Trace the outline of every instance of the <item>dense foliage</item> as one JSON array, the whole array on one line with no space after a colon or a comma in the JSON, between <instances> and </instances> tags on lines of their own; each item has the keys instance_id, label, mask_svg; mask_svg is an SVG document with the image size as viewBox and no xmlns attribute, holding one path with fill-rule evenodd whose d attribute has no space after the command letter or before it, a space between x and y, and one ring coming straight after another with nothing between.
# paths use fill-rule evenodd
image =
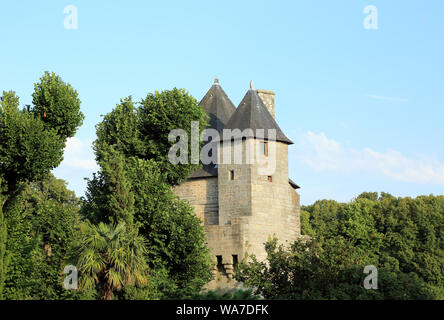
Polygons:
<instances>
[{"instance_id":1,"label":"dense foliage","mask_svg":"<svg viewBox=\"0 0 444 320\"><path fill-rule=\"evenodd\" d=\"M77 91L73 89L69 83L64 83L61 78L52 73L46 72L39 82L35 84L35 90L32 96L33 107L30 112L43 121L46 128L55 129L58 135L63 139L73 137L78 127L82 124L84 117L80 110L80 102Z\"/></svg>"},{"instance_id":2,"label":"dense foliage","mask_svg":"<svg viewBox=\"0 0 444 320\"><path fill-rule=\"evenodd\" d=\"M130 98L125 99L97 125L96 156L101 170L89 181L86 199L82 203L66 188L64 183L48 173L62 161L66 139L73 136L83 120L77 92L55 74L46 72L35 86L32 105L19 110L19 99L14 92L3 92L0 105L0 298L23 299L100 298L104 299L169 298L188 296L199 291L211 277L210 259L202 227L192 208L173 194L172 187L184 180L198 165L192 164L173 165L168 160L168 149L176 142L167 140L169 131L178 127L191 134L191 121L198 121L199 135L206 124L206 116L193 97L178 89L150 94L136 107ZM80 293L64 289L62 285L62 271L67 263L76 265L80 273Z\"/></svg>"},{"instance_id":3,"label":"dense foliage","mask_svg":"<svg viewBox=\"0 0 444 320\"><path fill-rule=\"evenodd\" d=\"M341 203L331 200L320 200L312 205L303 207L301 215L302 232L312 237L294 243L287 247L278 244L276 239L270 241L266 244L267 262L258 262L253 256L251 262L243 261L236 277L247 284L257 288L256 293L271 299L281 298L286 299L444 299L444 250L443 245L444 227L444 196L422 196L415 198L397 198L385 193L364 193L349 203ZM378 290L368 290L363 287L363 281L366 276L363 272L365 265L375 265L378 269Z\"/></svg>"},{"instance_id":4,"label":"dense foliage","mask_svg":"<svg viewBox=\"0 0 444 320\"><path fill-rule=\"evenodd\" d=\"M20 110L18 97L11 91L2 93L0 100L0 298L39 296L40 294L49 299L61 294L53 286L54 275L51 266L41 268L42 280L32 284L39 267L46 264L53 266L59 263L65 247L52 257L52 241L68 241L63 235L55 236L60 230L53 219L57 217L62 221L70 217L73 207L66 208L63 201L50 198L55 194L48 193L46 189L39 195L39 189L45 183L45 179L50 179L49 172L60 164L63 158L63 151L67 138L73 136L83 120L83 115L80 111L80 101L77 97L77 92L53 73L46 72L35 86L33 97L33 105ZM48 259L44 258L41 245L45 248ZM60 210L68 210L68 214L63 214ZM33 295L32 289L40 293ZM54 180L48 184L54 185Z\"/></svg>"},{"instance_id":5,"label":"dense foliage","mask_svg":"<svg viewBox=\"0 0 444 320\"><path fill-rule=\"evenodd\" d=\"M73 192L66 189L65 182L50 175L41 181L27 184L23 186L23 191L16 197L6 213L8 235L7 244L9 262L7 271L4 295L7 299L64 299L73 297L73 293L63 288L63 267L68 264L71 248L79 233L79 201L75 196Z\"/></svg>"},{"instance_id":6,"label":"dense foliage","mask_svg":"<svg viewBox=\"0 0 444 320\"><path fill-rule=\"evenodd\" d=\"M5 216L2 209L5 202L5 197L1 191L0 193L0 300L4 299L4 294L3 294L6 275L7 271L8 259L6 247L7 235L7 224ZM2 178L0 176L0 192L4 184L3 183Z\"/></svg>"},{"instance_id":7,"label":"dense foliage","mask_svg":"<svg viewBox=\"0 0 444 320\"><path fill-rule=\"evenodd\" d=\"M199 124L199 135L207 125L208 116L198 104L197 100L181 89L175 89L151 93L136 106L131 97L123 99L114 110L106 115L101 123L97 125L97 139L95 143L95 149L98 162L102 160L111 145L112 147L126 156L146 160L153 160L164 175L167 183L171 185L176 185L186 179L191 172L198 168L197 164L191 164L191 152L188 153L188 164L172 164L168 158L168 153L172 145L176 143L168 140L169 133L175 129L182 129L191 137L191 122L196 120ZM188 138L188 150L191 150L191 139Z\"/></svg>"},{"instance_id":8,"label":"dense foliage","mask_svg":"<svg viewBox=\"0 0 444 320\"><path fill-rule=\"evenodd\" d=\"M96 227L95 225L87 224L82 231L84 235L77 250L75 250L76 256L76 264L81 274L80 283L79 285L81 290L90 289L98 289L102 300L112 300L114 296L114 292L129 284L134 285L146 285L148 268L145 258L145 239L139 235L136 230L123 222L121 222L116 225L100 223Z\"/></svg>"},{"instance_id":9,"label":"dense foliage","mask_svg":"<svg viewBox=\"0 0 444 320\"><path fill-rule=\"evenodd\" d=\"M174 195L173 188L184 180L199 165L191 163L192 153L187 154L188 162L175 165L168 160L168 152L175 142L167 139L172 129L183 129L189 138L192 133L191 122L198 122L198 136L207 125L207 116L195 99L181 88L148 94L140 103L134 103L131 97L122 100L97 126L97 138L94 149L100 169L88 182L86 197L81 200L68 190L64 181L57 179L49 172L61 163L67 138L73 137L83 120L77 92L54 73L46 72L34 88L32 105L21 109L18 96L12 91L4 91L0 98L0 299L256 299L262 297L269 299L444 299L444 196L422 196L415 198L396 198L388 194L364 193L347 204L325 199L301 209L301 229L305 237L293 243L284 245L273 239L266 243L267 261L259 261L253 256L245 258L236 269L235 278L254 289L221 294L216 292L200 293L202 288L212 277L210 256L201 222L195 215L191 206ZM79 290L67 290L63 287L64 269L68 265L75 265L79 271ZM375 265L378 271L378 290L364 288L364 266ZM188 151L192 142L188 139Z\"/></svg>"},{"instance_id":10,"label":"dense foliage","mask_svg":"<svg viewBox=\"0 0 444 320\"><path fill-rule=\"evenodd\" d=\"M65 140L58 136L56 130L51 128L46 129L43 121L27 110L19 110L19 100L14 92L4 92L1 98L0 111L0 171L6 184L8 197L11 198L21 182L34 181L42 178L60 163L62 159Z\"/></svg>"},{"instance_id":11,"label":"dense foliage","mask_svg":"<svg viewBox=\"0 0 444 320\"><path fill-rule=\"evenodd\" d=\"M205 244L205 237L200 219L196 217L191 206L174 195L171 187L187 177L190 172L197 167L193 164L172 165L168 160L168 150L174 142L167 141L168 132L178 127L190 132L190 121L199 121L201 130L206 126L206 115L194 99L182 90L174 89L148 95L137 108L131 98L124 99L104 119L97 127L97 139L94 143L97 161L102 169L88 183L88 189L82 211L83 216L94 224L116 222L117 216L125 220L124 215L128 216L146 240L146 260L150 269L149 284L144 288L137 286L124 288L123 292L119 294L121 298L175 298L192 295L211 279L211 266L209 252ZM112 201L116 194L122 194L118 201Z\"/></svg>"}]
</instances>

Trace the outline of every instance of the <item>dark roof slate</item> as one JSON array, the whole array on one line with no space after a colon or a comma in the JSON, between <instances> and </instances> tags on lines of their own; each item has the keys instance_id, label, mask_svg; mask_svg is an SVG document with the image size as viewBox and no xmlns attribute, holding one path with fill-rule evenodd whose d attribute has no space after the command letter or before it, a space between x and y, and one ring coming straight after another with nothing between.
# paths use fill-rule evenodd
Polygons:
<instances>
[{"instance_id":1,"label":"dark roof slate","mask_svg":"<svg viewBox=\"0 0 444 320\"><path fill-rule=\"evenodd\" d=\"M258 95L256 90L250 89L246 94L236 110L224 128L229 129L239 129L242 131L249 128L253 130L255 137L256 137L256 129L264 129L264 136L267 138L268 129L276 129L276 141L283 142L289 144L294 144L291 140L287 138L271 115Z\"/></svg>"},{"instance_id":2,"label":"dark roof slate","mask_svg":"<svg viewBox=\"0 0 444 320\"><path fill-rule=\"evenodd\" d=\"M220 85L218 79L216 78L214 83L203 98L199 104L204 110L210 118L209 120L210 128L216 129L220 134L228 122L230 118L236 110L235 106L226 94Z\"/></svg>"},{"instance_id":3,"label":"dark roof slate","mask_svg":"<svg viewBox=\"0 0 444 320\"><path fill-rule=\"evenodd\" d=\"M213 177L217 177L218 175L218 171L215 165L203 165L202 168L197 169L197 170L192 172L188 177L188 179L198 178Z\"/></svg>"},{"instance_id":4,"label":"dark roof slate","mask_svg":"<svg viewBox=\"0 0 444 320\"><path fill-rule=\"evenodd\" d=\"M289 182L291 186L295 189L299 189L301 187L299 186L291 179L289 179Z\"/></svg>"},{"instance_id":5,"label":"dark roof slate","mask_svg":"<svg viewBox=\"0 0 444 320\"><path fill-rule=\"evenodd\" d=\"M265 129L265 137L268 129L276 129L276 140L290 144L294 143L285 136L265 106L255 90L250 89L244 97L237 110L220 85L217 77L214 83L199 104L210 117L210 128L215 128L220 134L224 128L245 130L244 129L250 128L256 131L256 129ZM188 179L214 177L218 177L218 168L214 165L203 165L203 167L193 172L189 175ZM289 184L295 189L301 188L295 182L289 179Z\"/></svg>"}]
</instances>

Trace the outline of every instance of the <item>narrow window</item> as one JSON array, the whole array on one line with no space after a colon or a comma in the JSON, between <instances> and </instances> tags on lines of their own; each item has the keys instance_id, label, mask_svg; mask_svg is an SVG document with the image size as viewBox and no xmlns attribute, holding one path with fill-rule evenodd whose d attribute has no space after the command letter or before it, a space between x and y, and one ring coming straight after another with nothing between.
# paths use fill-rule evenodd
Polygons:
<instances>
[{"instance_id":1,"label":"narrow window","mask_svg":"<svg viewBox=\"0 0 444 320\"><path fill-rule=\"evenodd\" d=\"M217 260L217 269L219 272L223 272L224 271L224 267L222 263L223 262L222 260L222 256L216 256Z\"/></svg>"},{"instance_id":2,"label":"narrow window","mask_svg":"<svg viewBox=\"0 0 444 320\"><path fill-rule=\"evenodd\" d=\"M233 267L236 271L237 268L238 262L238 255L232 255L233 259Z\"/></svg>"},{"instance_id":3,"label":"narrow window","mask_svg":"<svg viewBox=\"0 0 444 320\"><path fill-rule=\"evenodd\" d=\"M266 156L268 156L268 142L266 141L262 141L264 142L260 142L260 154Z\"/></svg>"},{"instance_id":4,"label":"narrow window","mask_svg":"<svg viewBox=\"0 0 444 320\"><path fill-rule=\"evenodd\" d=\"M230 180L234 180L234 170L230 170Z\"/></svg>"},{"instance_id":5,"label":"narrow window","mask_svg":"<svg viewBox=\"0 0 444 320\"><path fill-rule=\"evenodd\" d=\"M271 182L272 182L272 176L268 176L268 181Z\"/></svg>"}]
</instances>

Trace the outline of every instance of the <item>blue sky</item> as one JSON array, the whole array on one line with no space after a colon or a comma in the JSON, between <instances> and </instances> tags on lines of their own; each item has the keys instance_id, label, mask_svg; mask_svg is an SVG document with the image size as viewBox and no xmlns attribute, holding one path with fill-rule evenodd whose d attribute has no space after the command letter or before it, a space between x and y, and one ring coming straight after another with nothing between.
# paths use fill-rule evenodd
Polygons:
<instances>
[{"instance_id":1,"label":"blue sky","mask_svg":"<svg viewBox=\"0 0 444 320\"><path fill-rule=\"evenodd\" d=\"M138 100L151 91L183 87L200 100L211 85L215 74L235 105L239 103L253 78L256 88L276 91L276 118L283 131L295 142L289 153L291 178L300 185L301 203L308 204L324 198L348 201L363 191L386 191L398 196L412 196L444 193L444 96L444 18L444 2L440 0L416 1L345 0L336 1L41 1L12 1L0 4L0 90L15 90L20 97L22 105L30 103L33 87L45 70L54 71L78 90L86 120L75 137L68 142L64 163L54 171L57 177L65 179L80 197L86 186L84 179L96 170L90 145L95 138L95 125L124 97L131 95ZM366 30L363 25L366 5L374 5L378 10L378 30ZM64 9L69 4L78 8L78 30L66 30Z\"/></svg>"}]
</instances>

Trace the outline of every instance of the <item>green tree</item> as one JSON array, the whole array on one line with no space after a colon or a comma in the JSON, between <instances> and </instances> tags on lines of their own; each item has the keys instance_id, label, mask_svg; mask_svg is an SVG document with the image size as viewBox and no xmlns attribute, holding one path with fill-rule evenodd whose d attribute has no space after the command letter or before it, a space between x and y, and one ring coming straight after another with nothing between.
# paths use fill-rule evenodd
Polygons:
<instances>
[{"instance_id":1,"label":"green tree","mask_svg":"<svg viewBox=\"0 0 444 320\"><path fill-rule=\"evenodd\" d=\"M255 260L243 262L238 270L237 278L246 283L257 288L257 292L271 299L279 298L290 299L444 299L443 269L444 251L442 246L444 233L444 196L420 196L416 198L397 198L387 193L373 193L365 192L349 203L341 203L331 200L320 200L311 205L301 207L301 225L302 233L311 236L311 240L304 242L297 242L288 248L277 245L276 240L266 244L267 263ZM364 290L362 283L364 275L363 270L366 265L375 265L378 269L378 290Z\"/></svg>"},{"instance_id":2,"label":"green tree","mask_svg":"<svg viewBox=\"0 0 444 320\"><path fill-rule=\"evenodd\" d=\"M192 155L190 151L188 155L188 164L171 164L167 156L171 146L174 142L168 141L168 136L171 131L179 128L184 130L189 138L188 141L188 150L191 150L191 122L196 120L199 124L199 137L203 129L207 127L207 122L208 118L204 110L198 105L198 101L183 89L167 90L148 94L146 98L141 101L140 113L141 125L141 135L147 147L145 156L149 159L154 159L164 173L169 184L176 185L186 179L190 173L198 168L198 164L191 164Z\"/></svg>"},{"instance_id":3,"label":"green tree","mask_svg":"<svg viewBox=\"0 0 444 320\"><path fill-rule=\"evenodd\" d=\"M2 93L0 100L0 180L3 180L4 187L1 191L2 204L0 217L0 248L3 248L8 240L4 234L5 224L7 230L9 222L1 216L7 216L11 206L15 205L16 199L20 194L25 183L43 179L51 170L59 165L63 158L63 150L65 146L66 139L74 135L77 128L82 123L83 115L80 111L80 101L77 97L77 93L70 85L66 84L56 75L46 72L36 85L33 97L33 106L19 110L19 98L11 91ZM0 251L0 282L6 278L7 271L4 256ZM0 284L0 290L4 286Z\"/></svg>"},{"instance_id":4,"label":"green tree","mask_svg":"<svg viewBox=\"0 0 444 320\"><path fill-rule=\"evenodd\" d=\"M128 284L143 285L147 283L147 277L148 267L145 260L145 250L144 238L137 234L136 230L127 226L123 221L114 227L110 224L99 223L98 226L89 224L85 226L83 236L78 251L76 264L80 273L80 289L90 289L98 287L101 293L100 298L104 300L112 300L114 296L114 292Z\"/></svg>"},{"instance_id":5,"label":"green tree","mask_svg":"<svg viewBox=\"0 0 444 320\"><path fill-rule=\"evenodd\" d=\"M208 249L205 245L205 236L200 219L196 217L191 206L174 195L169 185L165 183L164 176L153 160L149 161L133 158L127 159L127 176L131 184L131 190L134 194L134 219L138 226L141 234L146 238L147 256L147 262L154 273L167 279L152 279L157 282L165 289L160 289L166 296L176 298L192 294L201 289L203 285L211 279L211 262ZM112 212L106 209L108 201L109 180L103 171L89 181L86 199L82 209L83 214L93 223L112 221ZM168 280L173 283L168 284L163 280Z\"/></svg>"},{"instance_id":6,"label":"green tree","mask_svg":"<svg viewBox=\"0 0 444 320\"><path fill-rule=\"evenodd\" d=\"M245 285L255 288L254 293L262 296L267 299L316 300L330 299L328 300L395 299L428 299L433 298L415 274L396 273L385 269L378 270L378 290L368 290L364 288L363 283L365 275L363 271L365 265L375 265L375 258L363 250L359 250L349 241L343 238L334 238L323 241L316 240L308 241L296 241L288 248L278 244L275 238L267 242L265 247L267 254L267 261L259 261L253 256L246 260L242 261L235 276L238 281L242 281Z\"/></svg>"},{"instance_id":7,"label":"green tree","mask_svg":"<svg viewBox=\"0 0 444 320\"><path fill-rule=\"evenodd\" d=\"M87 201L84 202L83 209L84 216L97 225L100 222L116 224L120 222L124 222L133 227L135 211L134 204L135 204L134 193L131 187L132 182L125 167L125 159L122 154L115 151L113 147L109 147L108 152L104 154L99 163L101 169L98 173L93 175L93 179L89 181L87 193Z\"/></svg>"},{"instance_id":8,"label":"green tree","mask_svg":"<svg viewBox=\"0 0 444 320\"><path fill-rule=\"evenodd\" d=\"M370 252L379 258L380 265L394 271L409 274L413 272L435 292L442 295L442 290L438 289L444 287L444 271L443 267L444 253L442 246L444 234L444 196L420 196L414 199L409 197L403 198L397 198L387 193L363 193L354 200L347 204L324 200L318 201L312 205L302 208L309 213L309 223L313 232L308 234L321 238L333 238L337 236L342 236L351 241L354 245Z\"/></svg>"},{"instance_id":9,"label":"green tree","mask_svg":"<svg viewBox=\"0 0 444 320\"><path fill-rule=\"evenodd\" d=\"M0 173L5 181L7 187L4 194L7 196L7 201L18 192L18 187L22 182L39 180L46 175L61 162L63 155L64 141L59 137L54 129L46 129L42 121L26 110L18 110L19 101L14 92L3 92L0 104Z\"/></svg>"},{"instance_id":10,"label":"green tree","mask_svg":"<svg viewBox=\"0 0 444 320\"><path fill-rule=\"evenodd\" d=\"M45 72L39 83L35 83L35 88L32 97L33 106L30 112L35 116L43 121L47 129L55 129L58 135L64 140L69 137L73 137L76 132L78 127L82 124L84 117L80 110L80 102L77 91L73 89L69 83L65 83L61 78L54 73Z\"/></svg>"},{"instance_id":11,"label":"green tree","mask_svg":"<svg viewBox=\"0 0 444 320\"><path fill-rule=\"evenodd\" d=\"M138 224L134 220L134 194L130 187L130 181L124 165L124 158L122 154L115 151L113 147L109 147L108 152L104 153L99 163L101 167L99 174L102 179L102 188L98 194L95 202L85 210L85 205L83 209L85 217L89 218L95 225L88 223L77 252L76 264L81 272L81 289L85 290L97 287L101 293L100 298L106 300L113 299L114 293L127 286L147 286L148 266L146 259L146 240L138 233Z\"/></svg>"},{"instance_id":12,"label":"green tree","mask_svg":"<svg viewBox=\"0 0 444 320\"><path fill-rule=\"evenodd\" d=\"M426 283L429 287L440 299L444 299L444 270L443 266L444 256L444 249L443 245L444 235L444 196L420 196L414 199L409 197L403 198L397 198L381 193L377 208L374 212L377 230L385 235L384 245L381 251L381 263L393 266L394 270L406 273L413 273Z\"/></svg>"},{"instance_id":13,"label":"green tree","mask_svg":"<svg viewBox=\"0 0 444 320\"><path fill-rule=\"evenodd\" d=\"M6 278L5 297L9 299L64 299L73 297L73 292L65 290L63 286L63 280L61 272L68 263L72 246L79 234L79 201L73 192L66 189L66 182L50 175L43 180L22 185L22 191L11 204L6 216L8 223L8 234L13 235L8 238L7 245L10 262Z\"/></svg>"},{"instance_id":14,"label":"green tree","mask_svg":"<svg viewBox=\"0 0 444 320\"><path fill-rule=\"evenodd\" d=\"M8 259L6 248L7 234L7 226L5 216L2 209L4 202L5 196L0 192L0 300L4 299L3 291L5 282ZM3 186L2 179L0 176L0 190Z\"/></svg>"},{"instance_id":15,"label":"green tree","mask_svg":"<svg viewBox=\"0 0 444 320\"><path fill-rule=\"evenodd\" d=\"M176 143L168 140L169 133L175 129L183 129L191 138L191 123L196 120L199 124L199 135L206 126L208 118L205 112L198 104L197 100L182 89L175 89L149 94L142 100L139 106L135 106L131 97L122 100L113 111L106 115L101 123L97 125L97 139L95 143L96 157L99 163L108 149L108 146L112 146L127 157L134 157L146 160L154 160L165 176L166 182L171 185L176 185L186 179L191 172L197 169L199 165L191 163L191 152L188 153L188 164L171 164L168 158L168 153L172 145ZM188 150L191 150L191 139L188 139Z\"/></svg>"},{"instance_id":16,"label":"green tree","mask_svg":"<svg viewBox=\"0 0 444 320\"><path fill-rule=\"evenodd\" d=\"M0 100L0 173L6 181L8 196L15 190L20 182L37 180L45 176L52 169L58 166L62 160L66 139L73 136L83 120L83 115L80 111L80 101L77 97L77 93L70 85L65 83L54 73L45 72L45 74L35 86L35 91L33 95L33 106L19 111L19 98L12 91L4 92Z\"/></svg>"},{"instance_id":17,"label":"green tree","mask_svg":"<svg viewBox=\"0 0 444 320\"><path fill-rule=\"evenodd\" d=\"M199 134L206 125L206 115L195 99L182 90L175 89L149 95L136 107L130 97L122 100L113 111L106 115L101 123L97 125L97 139L94 144L96 158L102 169L88 183L88 189L82 210L82 214L93 223L97 224L101 222L108 223L113 220L115 210L110 210L109 192L116 189L119 184L118 180L111 178L117 167L112 165L112 159L121 159L119 171L125 172L125 176L129 183L120 183L119 188L129 191L134 195L134 221L147 241L147 262L154 276L160 276L156 279L151 277L152 282L160 284L157 290L169 297L179 297L193 294L201 289L203 285L211 279L211 264L209 252L205 245L205 236L200 221L193 212L192 207L175 196L172 190L172 186L181 182L198 166L193 164L172 165L168 159L168 151L175 142L168 141L168 135L171 130L180 128L191 134L191 121L199 121Z\"/></svg>"}]
</instances>

